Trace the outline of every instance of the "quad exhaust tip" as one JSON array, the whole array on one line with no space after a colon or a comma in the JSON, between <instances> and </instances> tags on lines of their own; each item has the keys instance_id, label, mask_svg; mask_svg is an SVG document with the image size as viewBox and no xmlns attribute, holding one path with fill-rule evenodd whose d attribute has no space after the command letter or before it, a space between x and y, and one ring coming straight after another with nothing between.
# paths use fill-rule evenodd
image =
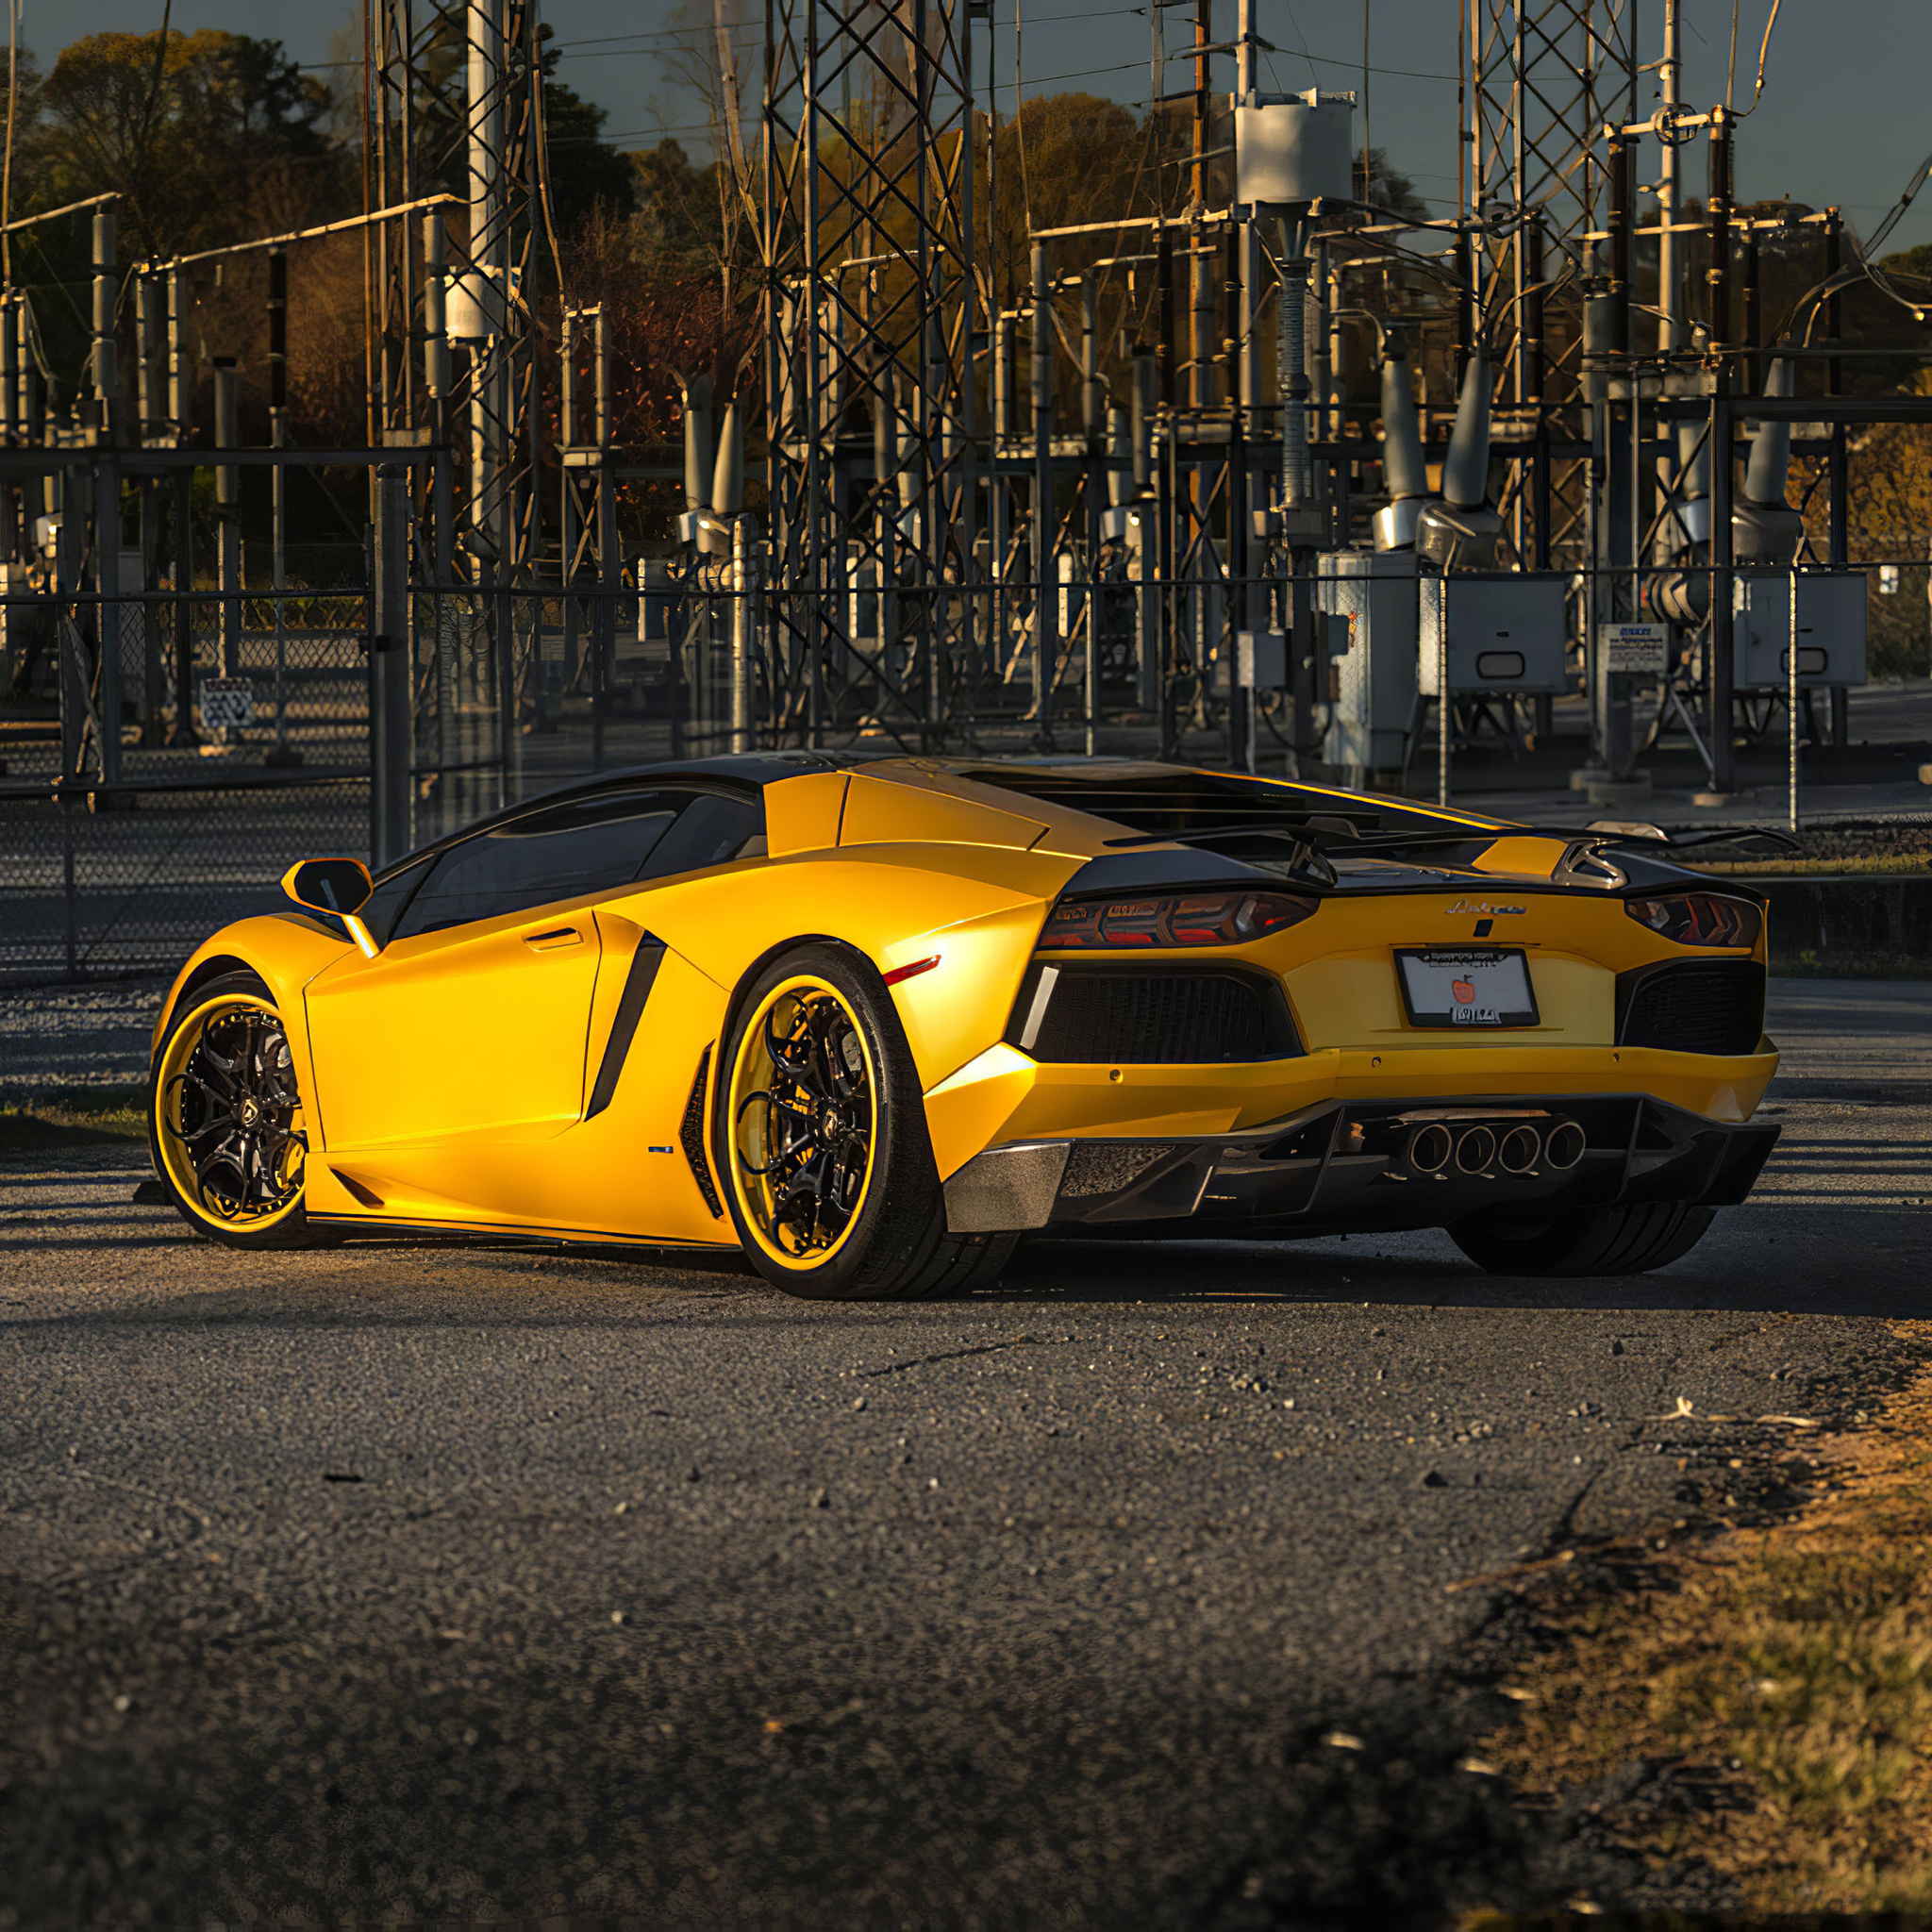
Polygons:
<instances>
[{"instance_id":1,"label":"quad exhaust tip","mask_svg":"<svg viewBox=\"0 0 1932 1932\"><path fill-rule=\"evenodd\" d=\"M1506 1173L1518 1175L1529 1174L1535 1169L1543 1151L1542 1138L1533 1126L1519 1124L1507 1131L1502 1137L1497 1149L1497 1161Z\"/></svg>"},{"instance_id":2,"label":"quad exhaust tip","mask_svg":"<svg viewBox=\"0 0 1932 1932\"><path fill-rule=\"evenodd\" d=\"M1474 1176L1485 1173L1494 1160L1497 1151L1497 1137L1490 1127L1475 1125L1464 1129L1456 1139L1455 1164L1463 1174Z\"/></svg>"},{"instance_id":3,"label":"quad exhaust tip","mask_svg":"<svg viewBox=\"0 0 1932 1932\"><path fill-rule=\"evenodd\" d=\"M1457 1128L1438 1120L1412 1126L1401 1154L1402 1165L1413 1176L1445 1179L1454 1174L1472 1178L1497 1170L1513 1177L1528 1177L1541 1171L1566 1173L1578 1165L1586 1150L1585 1131L1574 1121L1559 1120L1544 1132L1526 1123L1518 1123L1500 1131L1480 1122Z\"/></svg>"}]
</instances>

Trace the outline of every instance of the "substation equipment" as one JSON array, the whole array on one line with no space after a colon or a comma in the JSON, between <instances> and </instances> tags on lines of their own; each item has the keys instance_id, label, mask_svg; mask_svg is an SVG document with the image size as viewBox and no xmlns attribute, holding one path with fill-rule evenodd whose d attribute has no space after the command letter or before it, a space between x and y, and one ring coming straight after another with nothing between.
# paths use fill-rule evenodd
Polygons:
<instances>
[{"instance_id":1,"label":"substation equipment","mask_svg":"<svg viewBox=\"0 0 1932 1932\"><path fill-rule=\"evenodd\" d=\"M607 665L619 592L608 362L601 309L565 307L545 390L532 258L546 230L548 188L538 11L530 0L373 0L363 126L367 209L358 217L160 261L120 258L114 194L23 218L7 234L92 215L92 340L81 381L56 389L33 288L13 279L16 242L0 296L0 475L11 488L4 591L9 675L23 684L35 658L58 658L62 738L56 791L105 810L160 780L153 753L199 750L273 714L276 739L261 762L291 776L303 760L286 732L289 607L315 603L316 585L291 585L287 479L301 469L367 475L367 511L350 647L359 658L356 761L369 772L372 844L378 858L517 793L522 719L551 702L570 653ZM294 447L288 442L290 284L310 246L342 236L361 242L367 436L353 446ZM219 353L222 327L258 341L260 334L208 292L247 256L265 254L268 442L242 444L238 357ZM270 582L244 583L240 478L251 467L271 472ZM197 556L193 474L214 467L215 556ZM565 596L558 623L527 612L544 588ZM420 807L445 776L434 821Z\"/></svg>"},{"instance_id":2,"label":"substation equipment","mask_svg":"<svg viewBox=\"0 0 1932 1932\"><path fill-rule=\"evenodd\" d=\"M51 623L62 661L62 782L106 797L119 780L124 651L100 649L130 596L146 615L142 729L191 741L196 581L189 475L217 465L220 673L235 678L244 651L237 478L244 466L358 465L370 472L370 756L378 858L425 831L423 772L490 774L442 793L445 813L516 795L522 738L590 697L589 762L603 763L606 702L620 644L657 668L673 752L877 740L927 750L1155 753L1363 783L1452 786L1455 754L1488 738L1513 758L1550 739L1554 700L1580 686L1591 702L1583 781L1615 794L1646 747L1672 734L1694 746L1714 791L1730 789L1738 728L1824 695L1823 737L1845 738L1845 691L1865 677L1864 574L1847 565L1847 425L1932 419L1932 401L1845 395L1838 303L1857 258L1838 214L1766 216L1735 206L1732 115L1678 100L1677 5L1664 5L1661 62L1635 43L1638 9L1602 0L1468 0L1455 213L1416 221L1376 206L1352 93L1263 90L1255 0L1236 0L1231 38L1208 0L1155 0L1146 174L1162 209L1009 233L994 0L770 0L755 158L764 326L758 379L722 395L703 370L684 378L683 514L675 541L643 558L620 554L614 413L605 314L565 300L548 377L536 292L551 263L536 0L372 0L368 212L351 222L246 245L270 255L270 448L241 447L233 365L215 359L212 421L192 421L194 277L243 250L125 265L109 204L96 210L90 376L70 408L50 408L31 294L8 282L0 334L0 464L18 493L8 623ZM326 452L285 447L288 276L304 242L343 228L365 237L367 442ZM1794 424L1821 455L1824 537L1787 500ZM1816 258L1822 274L1791 317L1769 314L1766 264ZM1679 169L1703 149L1704 212L1687 218ZM273 595L284 592L284 491L276 483ZM1639 153L1658 162L1655 213L1638 208ZM139 479L139 541L123 538L122 479Z\"/></svg>"},{"instance_id":3,"label":"substation equipment","mask_svg":"<svg viewBox=\"0 0 1932 1932\"><path fill-rule=\"evenodd\" d=\"M1174 212L1026 228L1024 264L974 198L1002 207L991 9L977 3L907 10L843 0L778 0L770 10L763 122L768 501L747 580L772 587L729 658L729 715L783 742L869 731L916 744L1186 752L1360 781L1401 782L1431 739L1445 795L1454 748L1491 736L1512 756L1551 736L1553 701L1581 687L1591 717L1579 783L1617 794L1645 748L1673 734L1695 749L1713 791L1732 787L1736 738L1765 730L1775 704L1806 707L1806 729L1844 741L1847 689L1865 680L1864 573L1846 564L1846 425L1932 417L1924 401L1846 396L1838 305L1856 258L1839 216L1740 212L1732 191L1735 118L1680 101L1679 7L1663 7L1661 61L1636 43L1637 9L1588 0L1465 8L1457 213L1423 222L1393 218L1352 173L1352 94L1263 92L1253 0L1221 39L1209 0L1154 8L1152 167L1186 171ZM1822 537L1786 502L1793 421L1821 456ZM1779 341L1766 297L1771 260L1819 269ZM730 507L687 485L700 555L723 556ZM1679 174L1702 148L1705 210L1687 216ZM659 635L674 624L678 565L660 563ZM1639 152L1657 159L1655 210L1638 208ZM1658 107L1645 114L1639 83L1655 72Z\"/></svg>"}]
</instances>

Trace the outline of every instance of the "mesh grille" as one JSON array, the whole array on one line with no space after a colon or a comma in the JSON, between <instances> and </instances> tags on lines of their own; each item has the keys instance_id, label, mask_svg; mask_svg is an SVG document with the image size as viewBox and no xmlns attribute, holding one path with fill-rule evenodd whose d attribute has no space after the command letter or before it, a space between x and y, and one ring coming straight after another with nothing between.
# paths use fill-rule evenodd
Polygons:
<instances>
[{"instance_id":1,"label":"mesh grille","mask_svg":"<svg viewBox=\"0 0 1932 1932\"><path fill-rule=\"evenodd\" d=\"M1755 1051L1762 1031L1766 983L1764 967L1753 961L1687 961L1624 977L1619 988L1622 1020L1618 1035L1620 1044L1717 1055L1742 1055Z\"/></svg>"},{"instance_id":2,"label":"mesh grille","mask_svg":"<svg viewBox=\"0 0 1932 1932\"><path fill-rule=\"evenodd\" d=\"M1060 1199L1081 1199L1119 1192L1131 1186L1146 1171L1176 1151L1173 1143L1074 1143L1058 1192Z\"/></svg>"},{"instance_id":3,"label":"mesh grille","mask_svg":"<svg viewBox=\"0 0 1932 1932\"><path fill-rule=\"evenodd\" d=\"M705 1204L714 1218L723 1218L723 1208L717 1193L705 1146L704 1117L711 1047L708 1043L702 1053L680 1127L680 1143Z\"/></svg>"},{"instance_id":4,"label":"mesh grille","mask_svg":"<svg viewBox=\"0 0 1932 1932\"><path fill-rule=\"evenodd\" d=\"M1279 991L1235 974L1141 974L1061 971L1034 1041L1025 1049L1038 1060L1069 1063L1192 1063L1262 1060L1293 1055L1300 1050Z\"/></svg>"}]
</instances>

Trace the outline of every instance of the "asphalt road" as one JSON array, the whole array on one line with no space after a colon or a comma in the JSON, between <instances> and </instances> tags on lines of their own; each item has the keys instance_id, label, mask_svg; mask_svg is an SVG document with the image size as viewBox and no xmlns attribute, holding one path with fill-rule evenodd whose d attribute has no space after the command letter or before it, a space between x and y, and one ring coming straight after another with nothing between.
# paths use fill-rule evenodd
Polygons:
<instances>
[{"instance_id":1,"label":"asphalt road","mask_svg":"<svg viewBox=\"0 0 1932 1932\"><path fill-rule=\"evenodd\" d=\"M1469 1755L1512 1707L1495 1690L1535 1635L1508 1577L1607 1538L1690 1535L1794 1502L1819 1433L1770 1416L1847 1424L1926 1352L1892 1323L1928 1312L1921 1207L1932 1197L1932 986L1830 987L1781 987L1786 1140L1759 1196L1659 1275L1555 1286L1480 1276L1438 1236L1245 1248L1039 1246L973 1302L911 1308L789 1303L743 1274L442 1247L369 1246L286 1258L235 1257L127 1198L141 1171L118 1150L16 1161L0 1194L0 1926L234 1922L278 1912L338 1924L579 1912L579 1924L1397 1926L1473 1905L1721 1903L1722 1889L1690 1867L1650 1873L1592 1833L1587 1804L1529 1815Z\"/></svg>"}]
</instances>

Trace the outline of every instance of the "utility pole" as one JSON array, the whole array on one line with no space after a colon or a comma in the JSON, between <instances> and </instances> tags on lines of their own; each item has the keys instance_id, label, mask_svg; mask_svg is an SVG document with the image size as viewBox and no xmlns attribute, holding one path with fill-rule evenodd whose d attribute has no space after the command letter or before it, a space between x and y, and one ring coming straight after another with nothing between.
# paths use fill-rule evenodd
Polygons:
<instances>
[{"instance_id":1,"label":"utility pole","mask_svg":"<svg viewBox=\"0 0 1932 1932\"><path fill-rule=\"evenodd\" d=\"M241 675L241 611L242 564L238 467L230 462L216 465L219 598L222 676L232 679ZM215 400L215 436L218 451L230 452L239 445L239 405L237 363L233 357L216 357L213 361Z\"/></svg>"},{"instance_id":2,"label":"utility pole","mask_svg":"<svg viewBox=\"0 0 1932 1932\"><path fill-rule=\"evenodd\" d=\"M275 738L266 760L278 765L300 763L300 756L288 743L286 589L286 468L278 462L271 470L272 506L272 586L274 596ZM286 447L288 266L286 252L277 246L269 253L269 320L270 444L276 451Z\"/></svg>"},{"instance_id":3,"label":"utility pole","mask_svg":"<svg viewBox=\"0 0 1932 1932\"><path fill-rule=\"evenodd\" d=\"M407 469L387 462L376 469L376 508L370 663L371 772L371 838L373 865L378 869L392 863L411 849L410 773L412 748L411 657L408 594L409 493Z\"/></svg>"},{"instance_id":4,"label":"utility pole","mask_svg":"<svg viewBox=\"0 0 1932 1932\"><path fill-rule=\"evenodd\" d=\"M98 704L100 773L104 783L113 784L120 778L120 737L121 733L119 562L121 539L120 466L109 453L99 457L94 467L95 622L99 667ZM92 221L92 360L94 423L100 450L112 451L119 430L118 367L114 323L118 283L116 268L115 217L111 208L97 208Z\"/></svg>"},{"instance_id":5,"label":"utility pole","mask_svg":"<svg viewBox=\"0 0 1932 1932\"><path fill-rule=\"evenodd\" d=\"M1664 0L1662 57L1658 68L1659 107L1657 120L1661 148L1657 192L1659 212L1658 285L1658 348L1666 357L1683 347L1684 319L1675 225L1679 212L1678 147L1674 123L1681 83L1680 20L1681 0Z\"/></svg>"}]
</instances>

